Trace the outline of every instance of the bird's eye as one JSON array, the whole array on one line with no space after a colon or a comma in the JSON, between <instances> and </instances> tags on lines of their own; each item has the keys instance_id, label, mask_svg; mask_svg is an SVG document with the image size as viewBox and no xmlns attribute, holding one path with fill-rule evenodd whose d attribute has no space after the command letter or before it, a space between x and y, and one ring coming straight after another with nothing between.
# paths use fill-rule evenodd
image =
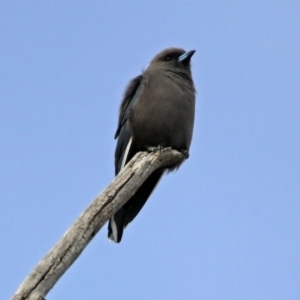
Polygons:
<instances>
[{"instance_id":1,"label":"bird's eye","mask_svg":"<svg viewBox=\"0 0 300 300\"><path fill-rule=\"evenodd\" d=\"M172 58L170 57L169 55L165 57L165 60L168 61Z\"/></svg>"}]
</instances>

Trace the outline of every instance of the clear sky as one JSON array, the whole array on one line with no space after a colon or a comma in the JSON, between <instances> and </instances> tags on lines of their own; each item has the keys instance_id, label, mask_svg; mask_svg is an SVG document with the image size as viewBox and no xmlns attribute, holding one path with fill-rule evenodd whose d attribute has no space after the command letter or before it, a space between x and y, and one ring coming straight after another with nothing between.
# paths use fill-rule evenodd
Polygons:
<instances>
[{"instance_id":1,"label":"clear sky","mask_svg":"<svg viewBox=\"0 0 300 300\"><path fill-rule=\"evenodd\" d=\"M165 176L143 210L126 230L121 244L117 245L106 240L106 225L48 295L46 300L57 299L170 299L255 300L300 299L300 1L163 1L0 1L0 187L1 191L0 212L0 299L8 299L27 275L100 191L113 179L114 133L116 128L119 105L126 83L144 69L156 53L171 45L197 51L192 60L193 74L198 93L194 136L189 158L178 172Z\"/></svg>"}]
</instances>

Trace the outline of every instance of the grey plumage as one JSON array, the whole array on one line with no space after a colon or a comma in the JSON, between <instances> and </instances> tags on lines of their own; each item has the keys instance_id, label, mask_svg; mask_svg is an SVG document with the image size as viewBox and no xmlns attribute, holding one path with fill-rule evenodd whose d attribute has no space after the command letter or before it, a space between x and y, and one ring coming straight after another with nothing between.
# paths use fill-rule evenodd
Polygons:
<instances>
[{"instance_id":1,"label":"grey plumage","mask_svg":"<svg viewBox=\"0 0 300 300\"><path fill-rule=\"evenodd\" d=\"M115 154L115 173L118 174L121 170L138 151L150 151L164 147L169 147L188 153L191 142L193 130L195 107L195 89L190 68L190 60L195 51L186 52L182 49L176 48L169 48L157 54L150 63L149 67L140 75L131 80L125 92L121 105L117 131L114 138L118 138ZM109 222L108 229L108 235L110 239L116 242L120 242L123 234L123 229L133 220L145 203L163 174L164 170L158 170L147 179L132 198L119 210ZM180 166L172 166L171 170Z\"/></svg>"}]
</instances>

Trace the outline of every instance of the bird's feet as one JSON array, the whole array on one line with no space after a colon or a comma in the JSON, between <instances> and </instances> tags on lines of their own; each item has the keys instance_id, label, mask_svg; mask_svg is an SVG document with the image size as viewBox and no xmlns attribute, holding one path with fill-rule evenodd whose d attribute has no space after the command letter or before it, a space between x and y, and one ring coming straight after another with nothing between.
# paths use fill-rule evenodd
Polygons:
<instances>
[{"instance_id":1,"label":"bird's feet","mask_svg":"<svg viewBox=\"0 0 300 300\"><path fill-rule=\"evenodd\" d=\"M165 147L161 145L157 145L159 146L148 146L147 149L149 152L155 152L162 151Z\"/></svg>"},{"instance_id":2,"label":"bird's feet","mask_svg":"<svg viewBox=\"0 0 300 300\"><path fill-rule=\"evenodd\" d=\"M163 151L165 147L163 145L160 145L156 146L148 146L147 149L149 152L154 152L154 153L159 151ZM175 149L178 151L186 158L184 159L188 159L189 157L189 151L186 149Z\"/></svg>"},{"instance_id":3,"label":"bird's feet","mask_svg":"<svg viewBox=\"0 0 300 300\"><path fill-rule=\"evenodd\" d=\"M189 151L185 149L180 149L179 152L180 152L184 155L185 159L188 159L189 157Z\"/></svg>"}]
</instances>

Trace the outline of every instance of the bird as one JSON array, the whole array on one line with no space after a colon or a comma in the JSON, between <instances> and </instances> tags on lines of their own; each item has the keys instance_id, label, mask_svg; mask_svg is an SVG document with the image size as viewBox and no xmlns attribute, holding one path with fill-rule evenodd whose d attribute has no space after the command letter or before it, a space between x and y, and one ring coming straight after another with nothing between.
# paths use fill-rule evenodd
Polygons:
<instances>
[{"instance_id":1,"label":"bird","mask_svg":"<svg viewBox=\"0 0 300 300\"><path fill-rule=\"evenodd\" d=\"M167 147L180 151L188 157L193 133L195 111L196 91L191 72L191 59L196 50L186 51L181 48L172 48L164 49L152 59L147 69L131 80L125 90L119 111L118 125L115 135L117 142L115 152L115 176L119 173L135 154L140 151L157 151ZM110 219L108 225L108 238L116 243L120 243L125 227L137 216L164 173L167 169L160 169L150 175L137 191ZM166 171L172 171L178 168L180 164L171 167Z\"/></svg>"}]
</instances>

